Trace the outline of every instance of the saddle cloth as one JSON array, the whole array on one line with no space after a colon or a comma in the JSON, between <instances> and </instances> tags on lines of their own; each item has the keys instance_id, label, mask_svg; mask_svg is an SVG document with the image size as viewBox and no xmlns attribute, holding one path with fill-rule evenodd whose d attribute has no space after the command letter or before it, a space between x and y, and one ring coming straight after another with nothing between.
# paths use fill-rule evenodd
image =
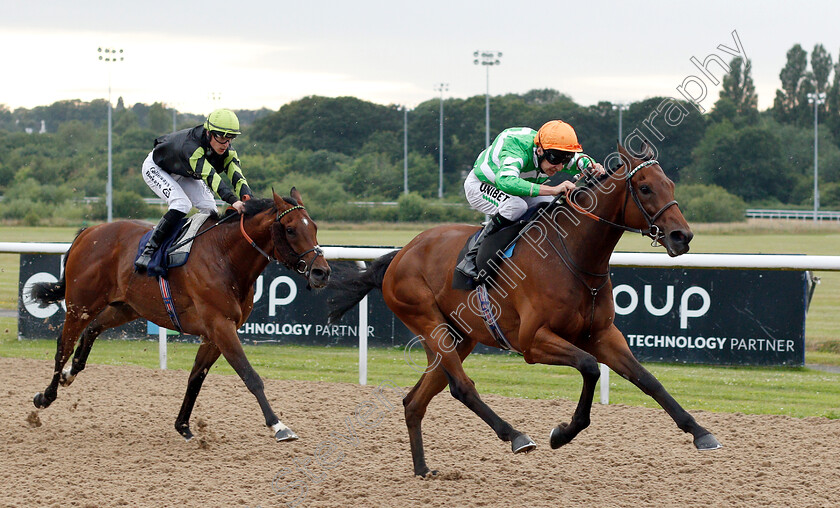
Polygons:
<instances>
[{"instance_id":1,"label":"saddle cloth","mask_svg":"<svg viewBox=\"0 0 840 508\"><path fill-rule=\"evenodd\" d=\"M161 246L153 255L146 271L147 275L155 277L166 277L169 269L183 265L187 262L194 237L199 229L211 215L207 213L196 213L188 219L181 219L182 223L179 227L175 229L175 234L169 238L165 239ZM141 237L135 259L141 254L153 232L149 231Z\"/></svg>"}]
</instances>

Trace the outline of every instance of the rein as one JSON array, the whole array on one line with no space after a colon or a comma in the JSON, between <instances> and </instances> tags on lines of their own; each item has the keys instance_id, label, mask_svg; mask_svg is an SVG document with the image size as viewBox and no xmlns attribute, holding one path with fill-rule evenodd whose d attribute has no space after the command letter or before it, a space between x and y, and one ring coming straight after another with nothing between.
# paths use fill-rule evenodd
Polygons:
<instances>
[{"instance_id":1,"label":"rein","mask_svg":"<svg viewBox=\"0 0 840 508\"><path fill-rule=\"evenodd\" d=\"M196 234L189 238L183 240L170 248L173 251L190 242L214 228L234 217L234 214L230 214L223 217L214 224L208 228Z\"/></svg>"},{"instance_id":2,"label":"rein","mask_svg":"<svg viewBox=\"0 0 840 508\"><path fill-rule=\"evenodd\" d=\"M677 201L673 200L666 204L652 216L647 213L631 184L631 179L640 169L659 163L653 159L644 162L631 170L625 178L627 189L623 210L626 210L628 195L632 196L634 202L645 218L648 225L647 229L642 230L613 222L589 212L578 205L571 198L571 193L556 196L546 209L552 208L561 197L573 208L583 215L589 218L616 228L648 236L653 240L652 245L656 246L663 235L660 228L653 223L669 208L674 205L678 205ZM597 296L609 281L609 270L605 273L595 273L585 270L575 263L564 241L562 233L558 237L565 256L557 249L553 241L549 243L562 262L578 281L582 283L589 291L592 297L589 328L588 333L590 337L594 320ZM591 286L583 275L604 279L602 283L596 287ZM517 236L512 243L518 240L530 227L529 223ZM532 218L531 225L536 221Z\"/></svg>"},{"instance_id":3,"label":"rein","mask_svg":"<svg viewBox=\"0 0 840 508\"><path fill-rule=\"evenodd\" d=\"M241 233L246 240L255 249L262 255L270 262L274 260L272 257L258 246L254 240L248 235L244 228L244 214L240 214L240 229Z\"/></svg>"},{"instance_id":4,"label":"rein","mask_svg":"<svg viewBox=\"0 0 840 508\"><path fill-rule=\"evenodd\" d=\"M294 266L286 265L291 268L308 278L310 274L312 266L319 256L323 256L323 250L318 245L299 254L295 253L292 249L292 255L296 256ZM270 262L272 261L281 262L273 258L256 244L256 243L246 232L244 226L244 214L240 214L240 229L241 233L246 240L255 249ZM298 209L306 211L304 207L300 205L296 205L281 212L278 211L274 223L278 222L282 217L291 212ZM303 258L308 254L313 252L316 254L308 264Z\"/></svg>"},{"instance_id":5,"label":"rein","mask_svg":"<svg viewBox=\"0 0 840 508\"><path fill-rule=\"evenodd\" d=\"M640 170L644 168L658 163L656 159L651 159L640 164L631 170L625 178L627 190L625 194L625 202L623 210L626 210L628 196L632 197L633 200L647 222L648 227L644 229L632 228L628 226L610 221L585 210L574 202L571 198L566 200L569 205L584 216L615 228L643 235L652 239L652 246L659 246L659 241L663 236L662 230L654 223L668 208L675 205L679 206L677 201L673 200L667 203L658 211L652 217L644 208L635 190L631 184L632 177Z\"/></svg>"},{"instance_id":6,"label":"rein","mask_svg":"<svg viewBox=\"0 0 840 508\"><path fill-rule=\"evenodd\" d=\"M594 317L597 295L609 281L609 270L605 273L595 273L587 271L583 269L575 263L565 244L562 233L558 237L566 255L565 257L559 252L553 242L549 242L549 244L569 270L589 291L592 297L592 301L588 334L590 337L594 321ZM582 274L599 278L603 278L603 282L597 287L590 286L586 280L580 275Z\"/></svg>"}]
</instances>

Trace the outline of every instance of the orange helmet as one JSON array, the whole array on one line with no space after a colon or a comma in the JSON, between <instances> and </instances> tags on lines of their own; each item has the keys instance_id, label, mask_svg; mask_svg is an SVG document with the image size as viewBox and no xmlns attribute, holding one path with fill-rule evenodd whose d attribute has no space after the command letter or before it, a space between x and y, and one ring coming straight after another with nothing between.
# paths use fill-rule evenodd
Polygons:
<instances>
[{"instance_id":1,"label":"orange helmet","mask_svg":"<svg viewBox=\"0 0 840 508\"><path fill-rule=\"evenodd\" d=\"M537 133L534 140L536 146L547 150L552 149L570 152L583 152L582 148L578 141L575 131L569 124L559 120L553 120L544 124Z\"/></svg>"}]
</instances>

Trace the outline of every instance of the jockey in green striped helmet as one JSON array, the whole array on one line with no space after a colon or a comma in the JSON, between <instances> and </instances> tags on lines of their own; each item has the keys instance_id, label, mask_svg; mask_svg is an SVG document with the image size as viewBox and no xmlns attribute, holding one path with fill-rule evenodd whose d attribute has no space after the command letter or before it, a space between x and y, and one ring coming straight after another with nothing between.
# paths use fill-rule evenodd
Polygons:
<instances>
[{"instance_id":1,"label":"jockey in green striped helmet","mask_svg":"<svg viewBox=\"0 0 840 508\"><path fill-rule=\"evenodd\" d=\"M135 263L136 271L146 271L154 253L177 229L182 218L194 207L203 212L217 213L214 193L239 213L243 213L245 209L244 201L250 198L252 193L242 172L237 152L232 146L233 140L241 133L239 120L233 111L226 109L217 109L210 114L203 124L158 137L154 142L154 147L142 165L142 177L153 192L167 203L168 210L153 231L151 237ZM226 175L231 184L229 186L221 176Z\"/></svg>"},{"instance_id":2,"label":"jockey in green striped helmet","mask_svg":"<svg viewBox=\"0 0 840 508\"><path fill-rule=\"evenodd\" d=\"M217 109L209 115L204 124L205 131L213 132L217 132L228 137L233 137L241 134L239 121L236 115L233 111L226 109Z\"/></svg>"}]
</instances>

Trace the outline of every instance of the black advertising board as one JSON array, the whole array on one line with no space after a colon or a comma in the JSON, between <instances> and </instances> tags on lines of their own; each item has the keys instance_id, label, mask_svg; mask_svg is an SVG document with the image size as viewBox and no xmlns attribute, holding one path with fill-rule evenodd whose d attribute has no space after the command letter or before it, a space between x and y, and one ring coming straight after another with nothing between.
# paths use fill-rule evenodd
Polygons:
<instances>
[{"instance_id":1,"label":"black advertising board","mask_svg":"<svg viewBox=\"0 0 840 508\"><path fill-rule=\"evenodd\" d=\"M613 267L611 271L616 312L615 324L624 334L635 356L641 361L649 361L746 365L804 365L804 337L807 300L807 283L805 271L700 269L666 269Z\"/></svg>"},{"instance_id":2,"label":"black advertising board","mask_svg":"<svg viewBox=\"0 0 840 508\"><path fill-rule=\"evenodd\" d=\"M626 268L614 267L611 271L616 309L616 324L625 335L634 354L642 361L750 365L804 365L804 332L807 291L806 272L756 270ZM330 291L309 291L299 275L272 262L256 282L254 309L248 321L238 330L243 343L265 343L349 346L358 345L358 309L351 310L336 324L327 324L327 299ZM368 344L372 346L403 347L413 336L385 305L378 290L369 295L368 314ZM42 309L20 297L19 302L19 338L54 338L63 321L64 309L56 304ZM21 254L20 274L21 296L32 282L57 279L60 275L61 256ZM141 337L156 332L156 327L139 320L102 335L106 337ZM491 348L482 348L482 352L497 351ZM195 337L180 337L191 341Z\"/></svg>"},{"instance_id":3,"label":"black advertising board","mask_svg":"<svg viewBox=\"0 0 840 508\"><path fill-rule=\"evenodd\" d=\"M37 282L54 282L59 279L62 266L63 256L52 254L20 254L20 265L18 307L18 338L48 338L53 339L57 337L63 324L65 311L64 302L57 304L51 304L43 308L28 298L31 285ZM119 327L104 331L100 337L105 338L136 338L143 337L146 332L146 325L144 321L137 320Z\"/></svg>"},{"instance_id":4,"label":"black advertising board","mask_svg":"<svg viewBox=\"0 0 840 508\"><path fill-rule=\"evenodd\" d=\"M243 343L265 343L358 346L358 309L351 310L337 324L327 324L327 301L329 290L313 291L306 289L306 281L298 274L288 270L276 263L271 263L255 283L255 303L249 319L238 331ZM42 309L27 298L29 286L35 282L59 280L61 268L61 256L22 254L20 265L18 334L20 338L54 338L64 321L64 307L54 304ZM368 321L368 345L373 346L402 346L411 339L408 329L398 321L386 306L379 291L373 291L369 298ZM143 337L148 334L157 334L157 327L142 320L137 320L113 331L103 333L102 337ZM196 337L184 336L184 340L197 340ZM177 294L177 288L171 287L173 294Z\"/></svg>"}]
</instances>

